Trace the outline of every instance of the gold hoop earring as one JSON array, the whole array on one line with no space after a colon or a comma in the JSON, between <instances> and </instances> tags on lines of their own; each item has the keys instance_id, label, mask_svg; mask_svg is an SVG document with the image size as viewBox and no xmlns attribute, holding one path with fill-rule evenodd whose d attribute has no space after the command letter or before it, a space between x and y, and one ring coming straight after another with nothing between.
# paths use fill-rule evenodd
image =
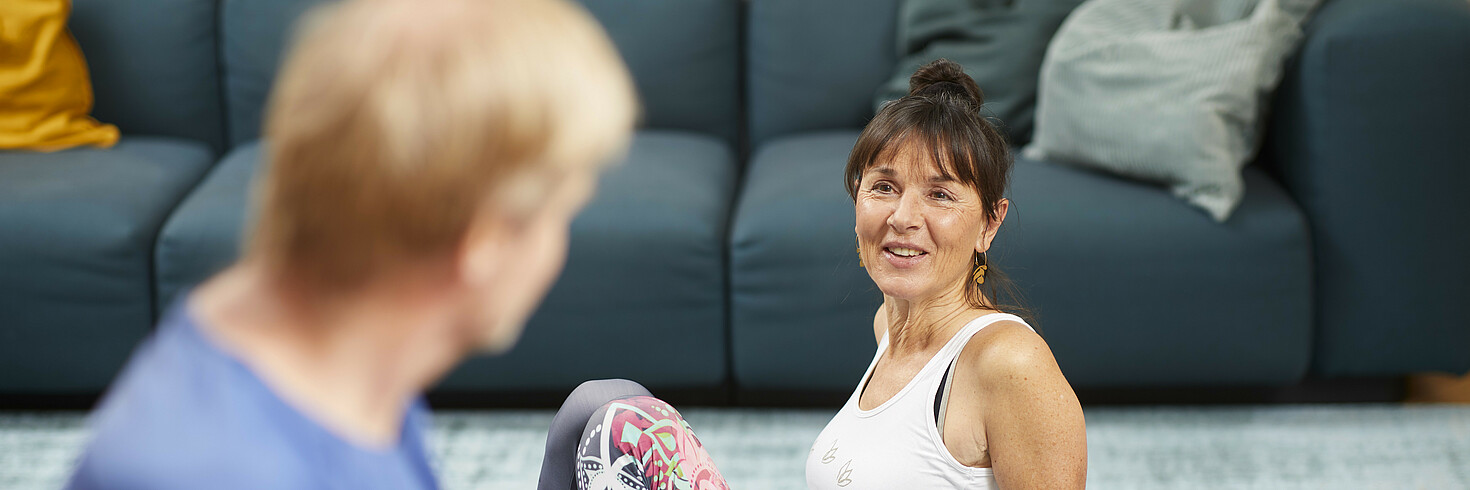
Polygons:
<instances>
[{"instance_id":1,"label":"gold hoop earring","mask_svg":"<svg viewBox=\"0 0 1470 490\"><path fill-rule=\"evenodd\" d=\"M860 243L859 243L856 248L858 256L858 264L860 268L865 268L865 265L862 260Z\"/></svg>"},{"instance_id":2,"label":"gold hoop earring","mask_svg":"<svg viewBox=\"0 0 1470 490\"><path fill-rule=\"evenodd\" d=\"M988 258L985 252L982 252L976 255L979 263L973 272L972 277L974 282L978 285L983 285L985 281L985 277L988 270Z\"/></svg>"}]
</instances>

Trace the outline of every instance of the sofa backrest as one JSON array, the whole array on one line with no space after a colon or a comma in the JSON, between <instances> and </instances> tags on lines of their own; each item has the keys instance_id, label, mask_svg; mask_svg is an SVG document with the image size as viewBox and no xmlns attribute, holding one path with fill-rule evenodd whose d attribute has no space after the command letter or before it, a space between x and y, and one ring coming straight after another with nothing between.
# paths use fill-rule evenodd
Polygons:
<instances>
[{"instance_id":1,"label":"sofa backrest","mask_svg":"<svg viewBox=\"0 0 1470 490\"><path fill-rule=\"evenodd\" d=\"M739 0L584 0L584 5L603 24L632 71L644 109L642 125L646 127L695 131L712 134L734 144L739 128L738 56ZM265 104L275 75L291 38L297 18L323 0L222 0L221 27L224 84L229 140L231 147L260 138Z\"/></svg>"},{"instance_id":2,"label":"sofa backrest","mask_svg":"<svg viewBox=\"0 0 1470 490\"><path fill-rule=\"evenodd\" d=\"M216 38L217 0L75 0L68 26L79 44L88 64L95 100L93 115L103 122L116 124L125 135L149 135L185 138L206 143L219 152L224 146L223 111L221 104Z\"/></svg>"},{"instance_id":3,"label":"sofa backrest","mask_svg":"<svg viewBox=\"0 0 1470 490\"><path fill-rule=\"evenodd\" d=\"M643 122L646 127L666 129L683 129L713 134L734 145L740 129L740 77L739 40L741 0L580 0L605 27L634 75L644 111Z\"/></svg>"},{"instance_id":4,"label":"sofa backrest","mask_svg":"<svg viewBox=\"0 0 1470 490\"><path fill-rule=\"evenodd\" d=\"M872 115L872 101L878 88L891 76L898 55L894 37L899 0L749 0L747 60L748 133L753 147L780 136L806 131L845 128L862 128Z\"/></svg>"}]
</instances>

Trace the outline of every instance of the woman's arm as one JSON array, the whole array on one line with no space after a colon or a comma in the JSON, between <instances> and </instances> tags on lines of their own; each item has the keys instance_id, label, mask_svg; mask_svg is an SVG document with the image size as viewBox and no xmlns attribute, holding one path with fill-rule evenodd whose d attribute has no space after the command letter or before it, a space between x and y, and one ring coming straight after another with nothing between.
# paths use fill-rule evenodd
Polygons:
<instances>
[{"instance_id":1,"label":"woman's arm","mask_svg":"<svg viewBox=\"0 0 1470 490\"><path fill-rule=\"evenodd\" d=\"M1052 353L1043 339L1028 329L1018 328L998 329L981 356L972 357L977 364L984 404L984 434L996 479L1001 489L1069 489L1085 487L1087 459L1085 420L1078 399L1056 363Z\"/></svg>"}]
</instances>

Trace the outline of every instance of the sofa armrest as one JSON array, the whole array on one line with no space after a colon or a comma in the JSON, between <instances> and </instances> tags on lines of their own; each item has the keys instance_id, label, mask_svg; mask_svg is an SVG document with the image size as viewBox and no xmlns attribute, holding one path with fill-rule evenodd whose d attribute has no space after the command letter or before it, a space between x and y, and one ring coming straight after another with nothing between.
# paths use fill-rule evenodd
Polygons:
<instances>
[{"instance_id":1,"label":"sofa armrest","mask_svg":"<svg viewBox=\"0 0 1470 490\"><path fill-rule=\"evenodd\" d=\"M1379 376L1431 370L1462 373L1470 369L1470 3L1465 0L1328 0L1308 23L1301 51L1289 62L1274 104L1269 141L1262 155L1306 212L1314 240L1317 327L1313 371L1320 376Z\"/></svg>"}]
</instances>

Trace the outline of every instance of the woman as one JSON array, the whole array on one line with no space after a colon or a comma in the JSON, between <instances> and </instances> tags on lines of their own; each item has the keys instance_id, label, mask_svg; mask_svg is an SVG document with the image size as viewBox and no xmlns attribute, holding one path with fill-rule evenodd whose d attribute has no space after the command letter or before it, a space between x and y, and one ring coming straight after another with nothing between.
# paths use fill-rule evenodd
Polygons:
<instances>
[{"instance_id":1,"label":"woman","mask_svg":"<svg viewBox=\"0 0 1470 490\"><path fill-rule=\"evenodd\" d=\"M1086 461L1085 426L1080 405L1043 339L1020 317L1003 312L990 293L997 282L986 255L1007 213L1009 201L1003 197L1013 160L1002 136L980 113L984 96L957 63L939 59L919 69L910 79L910 94L885 106L863 131L849 158L845 176L854 204L859 258L885 297L872 325L878 352L855 392L814 443L806 464L809 489L975 488L1079 488L1085 485Z\"/></svg>"},{"instance_id":2,"label":"woman","mask_svg":"<svg viewBox=\"0 0 1470 490\"><path fill-rule=\"evenodd\" d=\"M1002 312L993 295L998 279L986 256L1007 213L1009 201L1003 197L1012 163L1006 143L996 127L980 115L983 93L956 63L940 59L919 69L912 77L910 94L885 106L863 131L849 158L845 178L854 203L859 258L885 297L872 325L878 352L855 392L814 443L807 460L807 482L810 489L1011 488L1082 488L1085 484L1086 464L1085 425L1080 405L1043 339L1020 317ZM634 382L611 380L583 384L569 398L553 422L539 488L547 490L629 488L725 488L724 482L678 413ZM657 426L671 431L666 439L644 428Z\"/></svg>"}]
</instances>

